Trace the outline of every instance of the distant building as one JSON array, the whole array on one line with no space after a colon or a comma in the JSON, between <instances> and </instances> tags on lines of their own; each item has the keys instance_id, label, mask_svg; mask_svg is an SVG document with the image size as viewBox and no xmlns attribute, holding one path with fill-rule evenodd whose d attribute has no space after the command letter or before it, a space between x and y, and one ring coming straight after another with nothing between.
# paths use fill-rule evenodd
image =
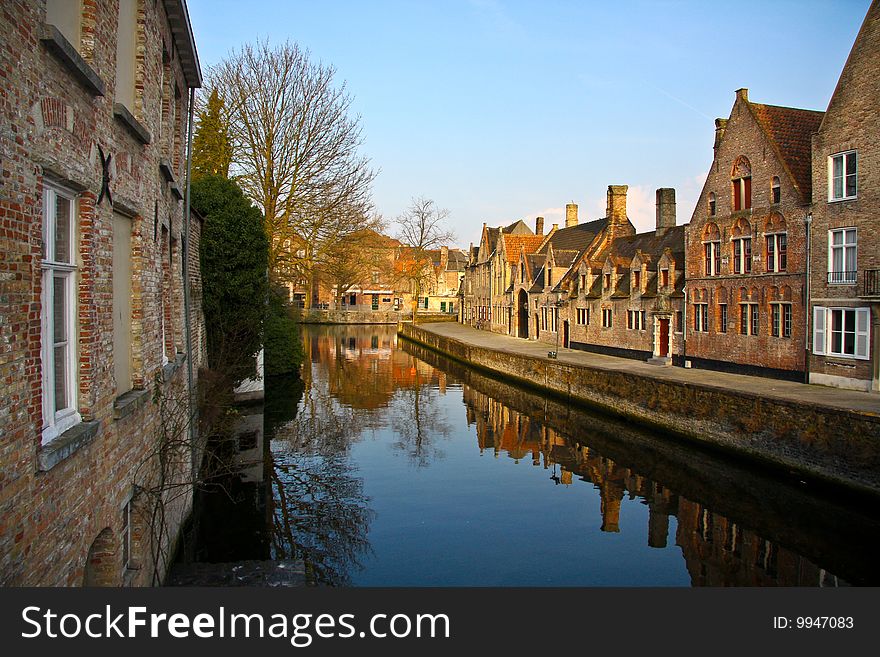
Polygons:
<instances>
[{"instance_id":1,"label":"distant building","mask_svg":"<svg viewBox=\"0 0 880 657\"><path fill-rule=\"evenodd\" d=\"M811 382L853 389L880 391L880 221L880 87L880 4L873 2L870 8L844 68L823 120L812 140L812 207L810 281L811 311L809 317L811 331L809 364Z\"/></svg>"},{"instance_id":2,"label":"distant building","mask_svg":"<svg viewBox=\"0 0 880 657\"><path fill-rule=\"evenodd\" d=\"M37 0L3 4L4 26L0 33L0 155L3 172L0 182L0 379L4 388L0 400L0 585L148 585L162 579L192 501L192 443L185 442L163 456L176 465L160 464L162 411L153 396L158 394L180 413L185 434L194 379L205 360L204 318L201 309L198 217L188 220L183 201L190 90L202 84L197 55L184 0ZM156 520L157 500L164 500L162 522ZM161 477L176 490L163 488Z\"/></svg>"}]
</instances>

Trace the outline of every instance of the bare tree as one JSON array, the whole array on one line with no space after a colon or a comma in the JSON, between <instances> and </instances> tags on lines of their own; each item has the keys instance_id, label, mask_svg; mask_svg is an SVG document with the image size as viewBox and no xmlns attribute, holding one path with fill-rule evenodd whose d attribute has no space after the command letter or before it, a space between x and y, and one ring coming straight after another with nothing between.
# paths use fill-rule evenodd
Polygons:
<instances>
[{"instance_id":1,"label":"bare tree","mask_svg":"<svg viewBox=\"0 0 880 657\"><path fill-rule=\"evenodd\" d=\"M398 262L398 270L401 281L408 285L414 297L412 307L414 321L417 313L418 300L422 292L431 282L435 275L432 252L455 240L455 234L444 225L449 213L446 209L438 208L433 200L422 197L412 199L410 206L397 218L398 228L396 237L403 245Z\"/></svg>"},{"instance_id":2,"label":"bare tree","mask_svg":"<svg viewBox=\"0 0 880 657\"><path fill-rule=\"evenodd\" d=\"M276 48L263 42L243 47L209 70L207 91L217 90L225 107L232 149L232 174L248 196L258 204L264 213L266 232L270 242L269 270L277 277L294 276L315 282L318 266L330 248L370 223L371 185L375 175L367 159L358 154L362 142L359 117L350 115L351 97L345 92L345 85L334 86L335 68L310 62L309 53L290 41Z\"/></svg>"}]
</instances>

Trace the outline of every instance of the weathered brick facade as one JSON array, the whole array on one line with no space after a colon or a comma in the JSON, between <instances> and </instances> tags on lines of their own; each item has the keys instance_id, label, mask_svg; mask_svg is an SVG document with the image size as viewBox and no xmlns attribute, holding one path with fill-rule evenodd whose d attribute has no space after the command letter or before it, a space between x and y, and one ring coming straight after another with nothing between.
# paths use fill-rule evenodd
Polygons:
<instances>
[{"instance_id":1,"label":"weathered brick facade","mask_svg":"<svg viewBox=\"0 0 880 657\"><path fill-rule=\"evenodd\" d=\"M810 382L866 390L880 390L880 292L880 118L878 114L880 91L880 3L873 2L844 68L820 128L813 138L811 257L810 295L811 303ZM845 166L848 153L855 165L855 177L848 180L855 189L847 189L847 180L839 180L839 188L834 190L834 159ZM848 242L847 234L853 238L854 267L845 252L846 244L837 245L838 259L830 252L835 238Z\"/></svg>"},{"instance_id":2,"label":"weathered brick facade","mask_svg":"<svg viewBox=\"0 0 880 657\"><path fill-rule=\"evenodd\" d=\"M739 89L729 119L716 119L715 156L687 232L686 261L687 286L686 331L686 357L699 367L802 380L804 375L806 237L805 222L810 200L810 135L818 126L823 113L751 103L746 89Z\"/></svg>"},{"instance_id":3,"label":"weathered brick facade","mask_svg":"<svg viewBox=\"0 0 880 657\"><path fill-rule=\"evenodd\" d=\"M186 494L167 504L167 534L153 541L145 511L153 506L146 492L156 481L154 453L159 432L160 408L153 400L154 387L170 403L187 399L186 322L190 324L193 373L204 360L204 327L198 259L199 220L194 217L186 240L183 192L189 89L200 85L200 72L182 0L81 0L5 0L0 7L0 241L0 537L0 585L148 584L163 575L164 565L152 557L157 548L170 549L192 500ZM131 63L134 103L122 104L117 72L118 51ZM71 232L43 235L46 220L61 225L71 216ZM190 478L189 456L181 453L182 462L172 475L177 482ZM184 266L190 282L191 312L184 318ZM53 434L62 398L70 403L64 424ZM117 49L118 33L135 47L127 54ZM43 409L48 397L56 399L55 408ZM62 332L67 342L52 348ZM43 207L51 199L61 199L55 207ZM48 261L48 248L60 264Z\"/></svg>"}]
</instances>

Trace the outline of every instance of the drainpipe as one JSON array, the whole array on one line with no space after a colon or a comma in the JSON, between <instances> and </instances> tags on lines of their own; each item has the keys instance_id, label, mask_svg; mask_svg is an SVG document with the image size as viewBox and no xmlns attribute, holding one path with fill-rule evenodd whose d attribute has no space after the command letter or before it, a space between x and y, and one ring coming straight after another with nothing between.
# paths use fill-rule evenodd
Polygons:
<instances>
[{"instance_id":1,"label":"drainpipe","mask_svg":"<svg viewBox=\"0 0 880 657\"><path fill-rule=\"evenodd\" d=\"M191 463L194 477L198 469L196 443L196 413L194 409L194 384L191 331L191 301L189 268L190 264L191 212L191 168L195 87L191 87L190 92L187 133L186 172L184 223L185 236L184 241L184 255L185 259L183 296L185 317L184 326L185 331L186 353L189 426L189 436L192 447L191 454Z\"/></svg>"},{"instance_id":2,"label":"drainpipe","mask_svg":"<svg viewBox=\"0 0 880 657\"><path fill-rule=\"evenodd\" d=\"M811 301L811 230L812 214L808 211L805 216L804 220L806 237L806 272L805 295L805 325L804 348L805 360L804 383L809 383L810 359L810 350L809 350L811 331L811 321L812 317L810 301Z\"/></svg>"}]
</instances>

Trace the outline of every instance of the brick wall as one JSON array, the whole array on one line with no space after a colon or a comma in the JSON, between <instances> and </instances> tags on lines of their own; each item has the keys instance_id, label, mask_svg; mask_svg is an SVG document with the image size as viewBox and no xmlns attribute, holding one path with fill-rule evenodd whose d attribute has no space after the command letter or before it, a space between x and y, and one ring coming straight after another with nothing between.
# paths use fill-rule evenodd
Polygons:
<instances>
[{"instance_id":1,"label":"brick wall","mask_svg":"<svg viewBox=\"0 0 880 657\"><path fill-rule=\"evenodd\" d=\"M43 1L4 1L0 15L0 173L0 383L0 585L78 585L99 571L101 584L149 584L153 576L149 540L135 540L133 560L141 569L122 572L123 509L138 485L149 485L155 473L149 458L158 431L159 409L150 399L154 381L162 372L161 322L163 253L158 238L162 224L181 245L184 206L160 170L160 160L173 150L172 181L182 188L186 96L174 125L162 102L163 44L170 52L173 40L162 2L139 1L136 106L128 109L154 139L146 145L113 113L118 2L111 0L84 0L81 44L74 44L87 68L106 85L104 96L93 94L80 76L42 41L45 10ZM76 317L73 341L78 354L76 409L95 434L76 442L61 457L47 458L68 434L42 447L41 277L42 207L44 185L51 180L76 194ZM111 188L117 212L131 216L132 314L131 364L136 398L119 419L112 344L112 211L108 200L97 203L103 180L98 147L110 158ZM170 325L176 347L183 348L182 262L179 250L173 261ZM173 398L185 393L185 369L180 358L166 370L162 391ZM164 543L169 548L188 509L188 495L169 507L172 528ZM174 56L165 70L182 90L188 88L180 60ZM189 270L196 275L198 222L194 224ZM143 517L135 513L132 522L135 536L144 539ZM194 307L191 315L198 335L204 330L200 309ZM200 299L200 278L193 276L193 300ZM204 359L203 346L195 352L195 367Z\"/></svg>"}]
</instances>

